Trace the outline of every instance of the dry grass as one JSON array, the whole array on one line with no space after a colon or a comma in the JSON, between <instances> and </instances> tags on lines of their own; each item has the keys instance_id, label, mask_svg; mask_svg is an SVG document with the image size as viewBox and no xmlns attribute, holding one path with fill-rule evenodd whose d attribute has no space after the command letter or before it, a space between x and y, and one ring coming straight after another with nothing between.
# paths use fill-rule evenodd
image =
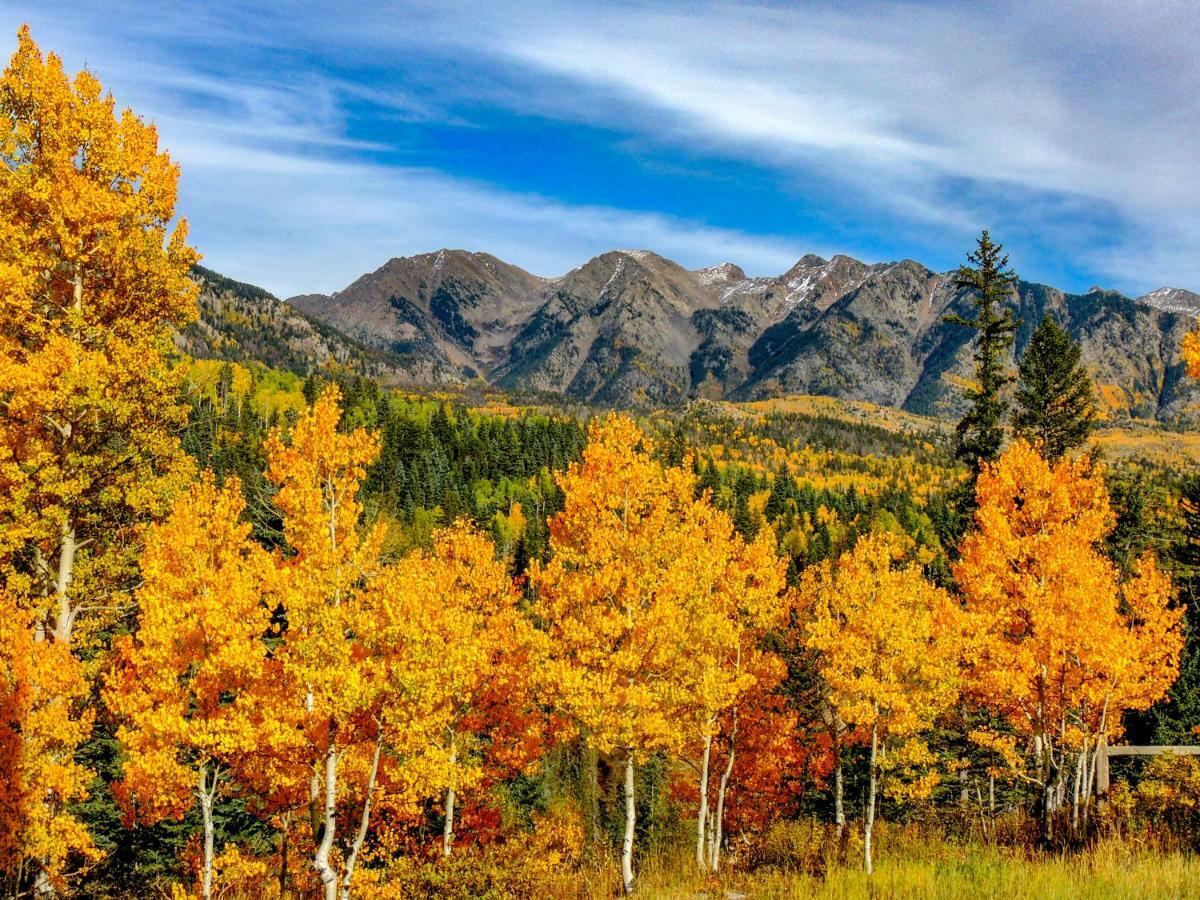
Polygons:
<instances>
[{"instance_id":1,"label":"dry grass","mask_svg":"<svg viewBox=\"0 0 1200 900\"><path fill-rule=\"evenodd\" d=\"M856 865L835 866L823 877L764 869L753 873L733 872L719 877L705 878L691 874L691 861L686 851L645 860L639 875L637 896L659 900L723 900L740 897L768 900L804 897L850 900L857 898L945 898L949 900L987 898L1038 898L1042 900L1107 900L1111 898L1184 898L1200 896L1200 858L1175 853L1163 854L1129 847L1115 841L1102 843L1088 852L1067 856L1028 857L1019 851L980 846L929 843L882 850L873 875L869 877ZM588 887L581 886L579 897L593 900L619 897L615 871L609 879L594 879Z\"/></svg>"}]
</instances>

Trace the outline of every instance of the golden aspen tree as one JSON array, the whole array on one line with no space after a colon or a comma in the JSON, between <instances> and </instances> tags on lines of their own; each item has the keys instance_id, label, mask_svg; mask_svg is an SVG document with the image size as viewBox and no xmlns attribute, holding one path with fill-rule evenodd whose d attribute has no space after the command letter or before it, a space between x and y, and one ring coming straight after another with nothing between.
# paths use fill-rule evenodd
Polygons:
<instances>
[{"instance_id":1,"label":"golden aspen tree","mask_svg":"<svg viewBox=\"0 0 1200 900\"><path fill-rule=\"evenodd\" d=\"M160 515L191 468L173 435L186 413L171 399L174 382L163 357L174 326L194 316L195 285L186 277L197 256L186 244L186 224L172 226L178 170L157 147L156 131L128 110L119 114L92 73L67 76L57 55L43 55L23 26L16 51L0 79L0 150L4 176L0 181L0 586L20 607L33 613L28 623L36 639L71 646L82 615L125 606L121 595L131 585L141 523ZM43 834L38 891L45 893L61 880L70 851L47 844L53 834L84 849L82 829L68 814L65 799L83 793L86 772L72 762L44 769L57 783L28 787L44 799L41 812L30 812ZM76 717L74 723L61 722L53 738L31 732L25 741L26 777L33 777L39 755L28 745L41 744L53 756L72 757L74 749L61 744L69 736L81 741L90 731L80 714L81 675L64 655L55 676L38 678L33 709ZM58 699L47 694L56 683L68 693ZM57 652L37 649L39 660Z\"/></svg>"},{"instance_id":2,"label":"golden aspen tree","mask_svg":"<svg viewBox=\"0 0 1200 900\"><path fill-rule=\"evenodd\" d=\"M978 482L975 527L964 539L955 574L965 596L972 633L970 690L979 701L1004 716L1013 734L976 733L973 738L1003 755L1017 773L1039 788L1043 840L1052 839L1055 812L1064 805L1068 782L1075 783L1074 805L1089 799L1099 742L1119 734L1124 711L1145 708L1164 695L1177 674L1183 609L1174 606L1170 579L1158 569L1152 556L1144 556L1126 581L1101 549L1115 522L1104 481L1088 459L1045 461L1034 447L1019 439L993 464L985 467ZM1033 771L1026 771L1019 745L1033 747ZM1073 773L1067 753L1076 758Z\"/></svg>"},{"instance_id":3,"label":"golden aspen tree","mask_svg":"<svg viewBox=\"0 0 1200 900\"><path fill-rule=\"evenodd\" d=\"M355 637L371 623L363 616L362 591L364 580L378 568L383 526L359 534L362 507L357 494L368 465L378 453L379 439L361 429L348 434L338 433L340 392L329 386L293 426L289 441L277 430L267 439L268 479L279 488L274 500L283 515L283 532L289 555L281 558L274 588L287 625L277 655L285 678L295 689L311 754L310 813L315 846L313 864L328 900L338 897L338 878L331 856L335 846L339 793L338 766L347 749L376 740L376 727L361 714L375 705L381 685L365 676Z\"/></svg>"},{"instance_id":4,"label":"golden aspen tree","mask_svg":"<svg viewBox=\"0 0 1200 900\"><path fill-rule=\"evenodd\" d=\"M547 624L548 659L541 673L558 709L582 727L597 750L621 755L624 772L625 829L622 844L622 878L626 892L634 890L633 855L636 822L635 767L655 752L678 752L685 744L698 707L699 671L695 662L711 639L705 619L714 580L722 571L711 559L708 538L718 526L712 505L695 500L695 478L689 468L665 468L652 457L652 443L629 418L614 415L592 425L583 458L556 479L565 496L564 507L549 523L552 558L546 565L532 567L530 578L538 593L533 612Z\"/></svg>"},{"instance_id":5,"label":"golden aspen tree","mask_svg":"<svg viewBox=\"0 0 1200 900\"><path fill-rule=\"evenodd\" d=\"M696 836L696 862L699 869L716 871L719 866L725 797L736 759L738 707L757 685L762 671L773 668L768 661L758 660L757 645L767 630L781 623L785 609L786 563L777 553L774 530L764 525L749 545L736 534L728 517L718 512L712 517L704 557L722 567L704 579L711 589L706 604L701 604L695 624L708 635L704 644L694 648L700 732L702 744ZM714 742L722 716L728 718L732 726L725 733L726 765L718 781L715 807L710 817L709 802L710 766Z\"/></svg>"},{"instance_id":6,"label":"golden aspen tree","mask_svg":"<svg viewBox=\"0 0 1200 900\"><path fill-rule=\"evenodd\" d=\"M423 803L440 795L445 801L442 853L447 854L454 838L455 805L459 792L476 784L482 773L483 742L488 736L480 729L479 704L489 699L489 690L503 690L514 683L503 670L501 642L507 639L526 640L504 623L509 611L516 612L516 598L511 581L490 540L471 525L461 523L435 532L433 552L414 550L373 579L364 596L364 610L372 625L364 631L364 663L371 679L382 687L373 712L383 756L375 781L369 783L358 831L346 857L346 871L351 874L367 831L369 808L376 806L391 819L404 819L420 811Z\"/></svg>"},{"instance_id":7,"label":"golden aspen tree","mask_svg":"<svg viewBox=\"0 0 1200 900\"><path fill-rule=\"evenodd\" d=\"M105 703L122 723L116 734L127 754L119 795L124 799L129 820L152 822L165 818L181 818L190 806L199 803L203 826L202 898L213 897L214 805L244 755L260 744L259 723L266 713L260 708L259 689L266 665L270 612L263 601L270 556L250 540L250 525L240 521L244 507L240 484L233 479L220 489L208 474L173 506L165 522L150 529L141 561L143 583L137 592L139 614L137 635L123 638L114 645L115 664L104 688Z\"/></svg>"},{"instance_id":8,"label":"golden aspen tree","mask_svg":"<svg viewBox=\"0 0 1200 900\"><path fill-rule=\"evenodd\" d=\"M87 773L75 758L75 749L91 730L94 713L82 707L89 693L82 667L65 644L36 640L31 625L34 613L0 591L0 823L0 873L12 878L18 895L27 892L50 894L64 889L72 860L93 861L100 856L84 826L64 808L86 796Z\"/></svg>"},{"instance_id":9,"label":"golden aspen tree","mask_svg":"<svg viewBox=\"0 0 1200 900\"><path fill-rule=\"evenodd\" d=\"M427 601L440 605L442 621L448 626L441 655L446 674L437 681L448 708L442 745L446 751L449 778L445 793L442 853L449 857L453 844L457 795L476 784L485 776L485 767L519 770L530 761L531 750L540 747L539 726L542 718L534 708L528 677L535 663L536 636L532 626L518 608L518 596L504 561L496 558L496 548L486 535L465 521L435 532L432 559L437 592Z\"/></svg>"},{"instance_id":10,"label":"golden aspen tree","mask_svg":"<svg viewBox=\"0 0 1200 900\"><path fill-rule=\"evenodd\" d=\"M1186 367L1186 372L1189 377L1200 378L1200 321L1182 338L1181 355Z\"/></svg>"},{"instance_id":11,"label":"golden aspen tree","mask_svg":"<svg viewBox=\"0 0 1200 900\"><path fill-rule=\"evenodd\" d=\"M902 549L894 538L867 533L842 557L805 570L800 588L806 644L816 654L818 674L825 686L828 705L870 746L868 789L864 812L864 866L869 875L873 869L872 841L881 756L890 741L903 744L913 739L956 701L960 683L961 629L959 609L946 592L928 582L917 564L897 565Z\"/></svg>"},{"instance_id":12,"label":"golden aspen tree","mask_svg":"<svg viewBox=\"0 0 1200 900\"><path fill-rule=\"evenodd\" d=\"M157 145L157 132L128 109L118 114L113 100L89 71L69 79L56 55L43 56L25 26L18 35L18 48L0 81L4 178L0 180L0 562L8 588L37 610L36 629L59 642L70 643L81 612L114 605L113 592L127 588L138 551L138 525L161 514L191 468L174 435L187 415L173 398L176 381L164 358L174 328L194 317L196 287L187 276L197 256L186 244L186 222L173 225L179 169Z\"/></svg>"}]
</instances>

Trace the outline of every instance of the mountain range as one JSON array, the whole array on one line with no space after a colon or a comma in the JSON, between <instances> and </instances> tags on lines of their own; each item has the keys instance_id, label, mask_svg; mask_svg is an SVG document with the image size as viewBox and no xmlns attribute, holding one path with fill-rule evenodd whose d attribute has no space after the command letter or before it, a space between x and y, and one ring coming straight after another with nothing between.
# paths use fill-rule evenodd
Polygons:
<instances>
[{"instance_id":1,"label":"mountain range","mask_svg":"<svg viewBox=\"0 0 1200 900\"><path fill-rule=\"evenodd\" d=\"M397 384L452 385L479 378L510 391L537 390L606 406L664 406L699 398L751 400L793 394L814 394L861 400L945 418L963 409L961 386L970 376L972 331L944 320L951 313L970 314L970 298L953 287L952 277L910 260L872 265L841 255L829 259L808 255L777 277L749 277L731 262L692 271L647 250L615 250L598 256L558 278L543 278L484 253L445 250L391 260L333 295L309 294L283 300L202 270L202 320L180 338L186 349L201 355L242 354L302 371L335 360ZM1200 417L1200 388L1184 377L1178 345L1200 311L1200 294L1166 287L1135 299L1100 288L1076 295L1046 285L1021 281L1010 303L1021 322L1011 362L1013 366L1043 314L1052 315L1082 344L1084 361L1094 376L1101 407L1111 416L1190 424Z\"/></svg>"}]
</instances>

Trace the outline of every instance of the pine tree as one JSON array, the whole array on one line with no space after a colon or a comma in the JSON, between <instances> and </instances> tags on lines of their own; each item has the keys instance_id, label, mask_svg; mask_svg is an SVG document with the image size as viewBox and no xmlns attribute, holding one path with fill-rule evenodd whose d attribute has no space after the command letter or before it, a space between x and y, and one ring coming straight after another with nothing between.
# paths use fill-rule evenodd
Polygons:
<instances>
[{"instance_id":1,"label":"pine tree","mask_svg":"<svg viewBox=\"0 0 1200 900\"><path fill-rule=\"evenodd\" d=\"M968 265L960 266L954 277L954 287L972 292L975 315L971 318L958 315L947 316L946 321L975 329L978 333L975 348L976 384L966 391L972 405L956 428L956 456L968 464L973 475L977 475L983 463L994 461L999 455L1003 439L1002 422L1008 407L1000 393L1011 379L1003 370L1004 355L1013 342L1013 335L1019 323L1004 304L1018 280L1017 274L1008 268L1008 256L1003 253L1003 245L991 242L988 231L983 230L975 251L968 256Z\"/></svg>"},{"instance_id":2,"label":"pine tree","mask_svg":"<svg viewBox=\"0 0 1200 900\"><path fill-rule=\"evenodd\" d=\"M1013 418L1014 432L1032 442L1039 442L1043 457L1052 460L1085 443L1096 424L1093 383L1080 361L1081 347L1047 314L1034 332L1020 363L1020 382L1015 398L1017 408Z\"/></svg>"}]
</instances>

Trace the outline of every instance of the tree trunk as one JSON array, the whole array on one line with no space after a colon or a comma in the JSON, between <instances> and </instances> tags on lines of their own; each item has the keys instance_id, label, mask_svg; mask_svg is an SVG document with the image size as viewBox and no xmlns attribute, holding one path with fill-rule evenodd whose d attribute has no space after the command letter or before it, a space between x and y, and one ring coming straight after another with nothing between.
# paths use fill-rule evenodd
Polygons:
<instances>
[{"instance_id":1,"label":"tree trunk","mask_svg":"<svg viewBox=\"0 0 1200 900\"><path fill-rule=\"evenodd\" d=\"M320 841L322 819L321 812L321 777L318 771L314 770L310 780L309 820L311 837L315 845ZM313 691L310 687L305 694L305 711L311 715L314 709L315 699Z\"/></svg>"},{"instance_id":2,"label":"tree trunk","mask_svg":"<svg viewBox=\"0 0 1200 900\"><path fill-rule=\"evenodd\" d=\"M323 827L320 840L314 855L313 865L324 887L325 900L337 900L338 880L330 862L330 854L333 846L336 824L337 753L335 724L330 721L325 760L324 788Z\"/></svg>"},{"instance_id":3,"label":"tree trunk","mask_svg":"<svg viewBox=\"0 0 1200 900\"><path fill-rule=\"evenodd\" d=\"M34 881L33 893L40 897L55 897L57 893L47 873L46 864L41 864ZM14 897L21 895L18 893L14 893Z\"/></svg>"},{"instance_id":4,"label":"tree trunk","mask_svg":"<svg viewBox=\"0 0 1200 900\"><path fill-rule=\"evenodd\" d=\"M281 900L287 897L288 869L289 837L291 821L291 813L289 812L282 817L282 829L280 835L280 859L279 882L279 893Z\"/></svg>"},{"instance_id":5,"label":"tree trunk","mask_svg":"<svg viewBox=\"0 0 1200 900\"><path fill-rule=\"evenodd\" d=\"M69 589L73 574L77 547L76 532L70 521L65 519L61 528L59 562L55 587L57 602L57 613L52 631L56 642L69 644L73 628L73 616L69 599Z\"/></svg>"},{"instance_id":6,"label":"tree trunk","mask_svg":"<svg viewBox=\"0 0 1200 900\"><path fill-rule=\"evenodd\" d=\"M1042 785L1040 836L1043 847L1049 846L1053 840L1053 829L1054 803L1056 792L1056 787L1053 781L1052 751L1046 734L1040 734L1035 741L1035 748L1038 759Z\"/></svg>"},{"instance_id":7,"label":"tree trunk","mask_svg":"<svg viewBox=\"0 0 1200 900\"><path fill-rule=\"evenodd\" d=\"M1084 792L1084 777L1087 773L1087 739L1079 750L1079 756L1075 761L1075 783L1070 794L1070 828L1079 837L1079 805L1082 799L1082 792Z\"/></svg>"},{"instance_id":8,"label":"tree trunk","mask_svg":"<svg viewBox=\"0 0 1200 900\"><path fill-rule=\"evenodd\" d=\"M341 900L349 900L351 893L351 885L356 865L357 858L368 832L369 820L376 784L383 738L381 733L376 739L371 769L369 776L368 786L358 829L349 854L346 860L341 889Z\"/></svg>"},{"instance_id":9,"label":"tree trunk","mask_svg":"<svg viewBox=\"0 0 1200 900\"><path fill-rule=\"evenodd\" d=\"M451 766L450 783L447 789L445 805L445 818L443 832L443 856L448 858L451 854L454 830L455 802L456 798L454 768L457 762L457 753L456 736L451 734L451 742L450 765Z\"/></svg>"},{"instance_id":10,"label":"tree trunk","mask_svg":"<svg viewBox=\"0 0 1200 900\"><path fill-rule=\"evenodd\" d=\"M633 752L631 748L626 759L624 784L625 790L625 829L623 838L621 859L623 886L626 894L632 894L634 889L633 855L636 821L635 784L635 768Z\"/></svg>"},{"instance_id":11,"label":"tree trunk","mask_svg":"<svg viewBox=\"0 0 1200 900\"><path fill-rule=\"evenodd\" d=\"M711 849L711 868L713 872L719 871L720 854L723 841L723 822L725 799L728 785L734 765L736 750L737 724L737 711L735 707L729 742L729 751L726 765L720 780L718 794L713 842Z\"/></svg>"},{"instance_id":12,"label":"tree trunk","mask_svg":"<svg viewBox=\"0 0 1200 900\"><path fill-rule=\"evenodd\" d=\"M708 784L712 742L711 725L710 721L708 731L705 736L704 748L702 756L699 786L699 806L697 820L696 851L696 865L702 872L707 868L705 854L705 830L708 813Z\"/></svg>"},{"instance_id":13,"label":"tree trunk","mask_svg":"<svg viewBox=\"0 0 1200 900\"><path fill-rule=\"evenodd\" d=\"M211 900L212 894L214 843L213 805L217 783L217 773L214 769L210 785L208 778L208 766L203 764L199 771L198 797L202 813L203 829L203 860L201 889L203 900Z\"/></svg>"},{"instance_id":14,"label":"tree trunk","mask_svg":"<svg viewBox=\"0 0 1200 900\"><path fill-rule=\"evenodd\" d=\"M878 744L877 725L873 725L869 770L869 784L864 829L864 862L866 874L870 876L873 872L872 837L875 814L876 790L877 782L877 750Z\"/></svg>"},{"instance_id":15,"label":"tree trunk","mask_svg":"<svg viewBox=\"0 0 1200 900\"><path fill-rule=\"evenodd\" d=\"M835 803L835 823L837 827L839 839L845 830L846 822L844 803L844 774L840 751L834 750L837 754L834 773Z\"/></svg>"},{"instance_id":16,"label":"tree trunk","mask_svg":"<svg viewBox=\"0 0 1200 900\"><path fill-rule=\"evenodd\" d=\"M584 807L587 823L589 840L594 846L600 844L603 838L601 824L599 761L598 752L584 737L581 749L581 766L583 770Z\"/></svg>"}]
</instances>

